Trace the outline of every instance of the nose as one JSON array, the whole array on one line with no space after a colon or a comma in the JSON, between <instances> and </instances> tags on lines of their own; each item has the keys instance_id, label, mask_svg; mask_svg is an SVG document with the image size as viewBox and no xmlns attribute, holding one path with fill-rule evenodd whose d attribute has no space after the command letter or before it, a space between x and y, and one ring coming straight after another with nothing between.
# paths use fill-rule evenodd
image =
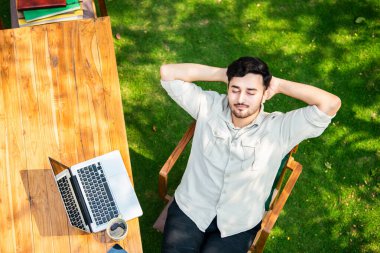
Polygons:
<instances>
[{"instance_id":1,"label":"nose","mask_svg":"<svg viewBox=\"0 0 380 253\"><path fill-rule=\"evenodd\" d=\"M241 92L238 97L238 102L239 104L243 104L245 100L245 96L243 92Z\"/></svg>"}]
</instances>

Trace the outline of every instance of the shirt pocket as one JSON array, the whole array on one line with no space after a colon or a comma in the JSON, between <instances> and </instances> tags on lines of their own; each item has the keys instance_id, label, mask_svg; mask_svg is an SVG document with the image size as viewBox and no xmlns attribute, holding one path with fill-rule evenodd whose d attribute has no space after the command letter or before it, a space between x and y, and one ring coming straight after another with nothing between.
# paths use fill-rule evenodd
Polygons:
<instances>
[{"instance_id":1,"label":"shirt pocket","mask_svg":"<svg viewBox=\"0 0 380 253\"><path fill-rule=\"evenodd\" d=\"M208 135L204 137L208 139L207 144L204 150L204 154L205 158L215 166L219 168L224 168L228 161L228 147L227 143L228 141L229 133L216 124L216 122L212 121L209 124Z\"/></svg>"},{"instance_id":2,"label":"shirt pocket","mask_svg":"<svg viewBox=\"0 0 380 253\"><path fill-rule=\"evenodd\" d=\"M260 142L261 141L255 138L256 139L242 139L242 143L241 143L243 151L244 156L244 160L242 162L242 170L252 170L250 171L256 170L256 168L255 163L257 159L256 155L257 151L257 148Z\"/></svg>"}]
</instances>

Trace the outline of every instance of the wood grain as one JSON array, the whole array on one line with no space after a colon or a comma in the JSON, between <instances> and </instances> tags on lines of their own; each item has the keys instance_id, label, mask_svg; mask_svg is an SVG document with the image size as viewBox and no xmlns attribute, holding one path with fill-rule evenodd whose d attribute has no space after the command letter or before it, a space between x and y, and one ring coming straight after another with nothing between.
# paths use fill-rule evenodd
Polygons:
<instances>
[{"instance_id":1,"label":"wood grain","mask_svg":"<svg viewBox=\"0 0 380 253\"><path fill-rule=\"evenodd\" d=\"M22 118L22 126L23 134L18 137L23 138L24 154L26 158L26 167L24 167L22 173L27 173L29 192L29 203L31 208L32 218L32 226L34 249L37 252L42 252L44 251L53 252L53 247L52 243L46 235L50 235L51 226L49 209L49 205L47 201L47 191L43 168L43 163L44 153L40 142L43 134L39 130L38 103L38 95L36 87L32 47L32 43L30 29L15 29L15 49L17 53L17 61L16 65L19 72L17 86L20 99L20 106Z\"/></svg>"},{"instance_id":2,"label":"wood grain","mask_svg":"<svg viewBox=\"0 0 380 253\"><path fill-rule=\"evenodd\" d=\"M13 215L11 193L11 189L9 183L9 166L7 166L6 160L8 156L7 153L8 149L7 130L6 107L4 100L4 93L3 89L8 81L9 75L9 69L2 67L0 70L0 139L0 167L2 168L0 171L0 192L2 193L0 199L0 212L2 215L3 219L9 220L13 220ZM1 225L0 228L0 252L13 252L15 248L14 228L12 222L8 222ZM11 44L6 42L4 36L0 36L0 62L10 61L11 55L13 55L13 50L9 47Z\"/></svg>"},{"instance_id":3,"label":"wood grain","mask_svg":"<svg viewBox=\"0 0 380 253\"><path fill-rule=\"evenodd\" d=\"M48 36L46 27L42 26L33 27L32 37L32 41L40 41L33 45L33 54L34 66L39 66L39 68L35 68L35 74L36 88L38 92L38 106L39 128L43 135L41 138L41 143L43 147L43 153L47 155L41 156L43 165L43 176L45 180L47 191L47 200L49 204L51 227L51 234L50 238L54 248L54 252L70 252L69 238L67 236L69 232L67 216L61 201L59 193L56 187L54 177L50 169L50 165L46 156L58 159L59 155L58 126L57 128L56 114L58 113L54 98L58 91L53 85L51 64L48 47Z\"/></svg>"},{"instance_id":4,"label":"wood grain","mask_svg":"<svg viewBox=\"0 0 380 253\"><path fill-rule=\"evenodd\" d=\"M59 147L60 158L63 164L70 166L78 162L77 148L77 144L75 140L75 122L72 117L74 108L73 106L76 102L75 89L75 76L73 60L71 58L73 45L69 43L73 33L64 27L63 23L58 23L48 26L48 40L50 57L52 72L53 87L58 90L57 95L55 98L58 110L57 119ZM79 230L69 226L70 244L71 252L88 252L87 234Z\"/></svg>"},{"instance_id":5,"label":"wood grain","mask_svg":"<svg viewBox=\"0 0 380 253\"><path fill-rule=\"evenodd\" d=\"M48 159L51 157L69 166L116 149L120 150L129 176L133 182L127 142L111 28L109 17L96 20L92 19L0 31L0 194L0 212L3 218L0 222L0 252L106 252L113 244L103 232L95 234L87 234L70 226L62 201L58 192ZM129 226L129 236L121 244L130 252L142 252L138 218L128 222Z\"/></svg>"},{"instance_id":6,"label":"wood grain","mask_svg":"<svg viewBox=\"0 0 380 253\"><path fill-rule=\"evenodd\" d=\"M0 31L3 38L4 44L1 45L5 52L2 61L2 91L4 98L6 121L7 121L6 128L7 133L5 142L6 144L6 155L5 159L6 163L1 169L8 172L7 182L10 188L8 192L11 205L12 220L7 220L1 224L5 224L9 221L12 225L12 230L4 232L12 234L14 244L13 247L17 252L32 252L34 248L34 240L24 240L18 235L22 235L26 238L33 238L30 204L29 201L30 196L29 193L28 176L26 171L26 159L24 147L20 99L18 89L18 82L20 81L17 75L19 66L18 55L15 43L15 35L13 30Z\"/></svg>"},{"instance_id":7,"label":"wood grain","mask_svg":"<svg viewBox=\"0 0 380 253\"><path fill-rule=\"evenodd\" d=\"M76 74L77 82L77 87L78 93L82 95L78 97L78 104L87 106L89 113L81 116L79 120L80 128L91 128L92 135L87 138L82 138L82 151L85 158L88 159L92 157L104 154L110 151L107 121L104 108L102 89L102 80L97 66L99 66L99 58L95 56L98 54L96 44L96 35L93 20L79 23L76 31L81 35L75 44L74 58L76 63L84 67ZM101 246L105 252L107 244L103 243L98 237L105 238L105 233L101 231L98 235L90 237L89 247L90 253Z\"/></svg>"},{"instance_id":8,"label":"wood grain","mask_svg":"<svg viewBox=\"0 0 380 253\"><path fill-rule=\"evenodd\" d=\"M128 146L127 137L125 130L125 126L123 110L120 90L117 85L119 82L112 38L113 38L110 24L108 18L100 18L95 21L96 32L98 41L99 54L101 65L101 73L103 80L104 96L108 121L110 141L112 148L120 150L124 163L131 181L133 185L133 178ZM129 221L128 220L129 229L128 236L122 242L123 247L129 252L142 252L140 233L138 219L134 219Z\"/></svg>"}]
</instances>

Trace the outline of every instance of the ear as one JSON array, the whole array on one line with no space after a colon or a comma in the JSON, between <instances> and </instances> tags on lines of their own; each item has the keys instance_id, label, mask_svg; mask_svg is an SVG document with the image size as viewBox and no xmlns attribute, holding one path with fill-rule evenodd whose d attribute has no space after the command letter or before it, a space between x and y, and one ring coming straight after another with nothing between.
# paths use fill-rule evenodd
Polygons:
<instances>
[{"instance_id":1,"label":"ear","mask_svg":"<svg viewBox=\"0 0 380 253\"><path fill-rule=\"evenodd\" d=\"M269 94L269 92L267 88L264 92L262 99L262 103L265 103L266 100L268 100Z\"/></svg>"}]
</instances>

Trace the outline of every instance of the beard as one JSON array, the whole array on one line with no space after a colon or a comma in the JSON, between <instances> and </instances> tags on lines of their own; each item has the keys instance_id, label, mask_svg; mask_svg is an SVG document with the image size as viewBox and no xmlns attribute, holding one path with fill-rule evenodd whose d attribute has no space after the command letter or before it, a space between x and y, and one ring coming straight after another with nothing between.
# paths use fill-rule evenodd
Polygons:
<instances>
[{"instance_id":1,"label":"beard","mask_svg":"<svg viewBox=\"0 0 380 253\"><path fill-rule=\"evenodd\" d=\"M251 109L246 110L242 111L238 110L234 108L233 110L232 108L232 114L237 118L241 119L248 118L248 117L253 115L255 112Z\"/></svg>"},{"instance_id":2,"label":"beard","mask_svg":"<svg viewBox=\"0 0 380 253\"><path fill-rule=\"evenodd\" d=\"M252 116L256 111L249 107L248 106L246 110L239 110L234 107L230 107L233 115L237 118L246 118Z\"/></svg>"}]
</instances>

